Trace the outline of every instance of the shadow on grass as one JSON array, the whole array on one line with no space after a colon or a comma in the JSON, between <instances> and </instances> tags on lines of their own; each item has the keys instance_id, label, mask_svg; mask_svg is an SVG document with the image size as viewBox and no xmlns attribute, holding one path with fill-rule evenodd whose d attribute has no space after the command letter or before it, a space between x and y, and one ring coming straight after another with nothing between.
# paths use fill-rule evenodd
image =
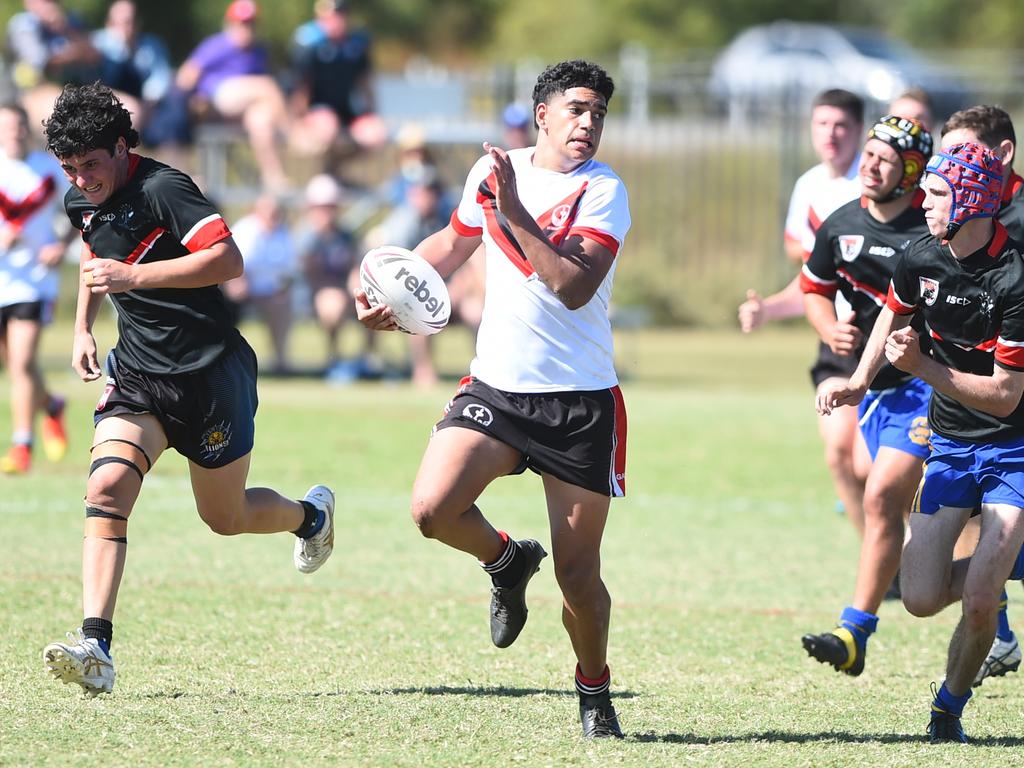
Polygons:
<instances>
[{"instance_id":1,"label":"shadow on grass","mask_svg":"<svg viewBox=\"0 0 1024 768\"><path fill-rule=\"evenodd\" d=\"M560 696L568 696L575 695L575 690L566 689L534 688L521 688L498 686L426 686L372 690L365 692L374 695L404 695L411 694L434 695L454 695L488 697L505 697L512 698L541 695ZM615 700L635 698L637 694L627 691L615 691L614 696ZM313 695L338 695L339 693L315 694Z\"/></svg>"},{"instance_id":2,"label":"shadow on grass","mask_svg":"<svg viewBox=\"0 0 1024 768\"><path fill-rule=\"evenodd\" d=\"M794 743L798 744L820 742L897 744L908 743L927 743L927 734L883 733L853 733L837 731L806 733L771 730L745 734L714 736L709 736L690 733L627 733L627 741L673 743L692 745L707 745L763 742L770 743ZM1017 747L1024 746L1024 737L988 737L986 738L971 738L969 746L994 747Z\"/></svg>"}]
</instances>

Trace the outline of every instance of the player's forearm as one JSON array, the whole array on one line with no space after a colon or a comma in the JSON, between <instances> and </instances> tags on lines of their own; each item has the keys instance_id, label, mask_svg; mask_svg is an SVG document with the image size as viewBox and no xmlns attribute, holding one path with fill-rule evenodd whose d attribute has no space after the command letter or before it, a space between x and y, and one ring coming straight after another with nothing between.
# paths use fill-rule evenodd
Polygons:
<instances>
[{"instance_id":1,"label":"player's forearm","mask_svg":"<svg viewBox=\"0 0 1024 768\"><path fill-rule=\"evenodd\" d=\"M874 325L866 343L858 365L850 380L850 386L859 389L866 389L886 363L886 357L885 353L886 341L892 332L905 328L910 324L911 315L898 315L887 307L883 307Z\"/></svg>"},{"instance_id":2,"label":"player's forearm","mask_svg":"<svg viewBox=\"0 0 1024 768\"><path fill-rule=\"evenodd\" d=\"M805 314L805 307L804 296L800 288L798 275L780 291L765 298L762 304L763 317L765 321L779 320L799 316Z\"/></svg>"},{"instance_id":3,"label":"player's forearm","mask_svg":"<svg viewBox=\"0 0 1024 768\"><path fill-rule=\"evenodd\" d=\"M88 285L80 278L76 309L74 327L75 332L91 332L95 320L103 301L104 296L92 293Z\"/></svg>"},{"instance_id":4,"label":"player's forearm","mask_svg":"<svg viewBox=\"0 0 1024 768\"><path fill-rule=\"evenodd\" d=\"M930 357L923 357L913 373L930 385L937 391L956 400L966 406L990 414L999 418L1004 418L1013 412L1020 403L1022 392L1021 377L1011 377L998 367L993 376L986 376L966 373L942 365Z\"/></svg>"},{"instance_id":5,"label":"player's forearm","mask_svg":"<svg viewBox=\"0 0 1024 768\"><path fill-rule=\"evenodd\" d=\"M450 223L447 227L430 235L418 244L413 250L427 261L440 274L442 278L446 279L470 257L480 242L480 237L465 237L458 234Z\"/></svg>"},{"instance_id":6,"label":"player's forearm","mask_svg":"<svg viewBox=\"0 0 1024 768\"><path fill-rule=\"evenodd\" d=\"M830 344L837 318L834 302L831 298L819 294L808 293L802 294L804 310L809 323L824 343Z\"/></svg>"},{"instance_id":7,"label":"player's forearm","mask_svg":"<svg viewBox=\"0 0 1024 768\"><path fill-rule=\"evenodd\" d=\"M594 296L610 265L591 258L585 251L569 252L554 246L524 209L521 216L507 216L513 234L539 278L559 299L568 308L572 310L582 307Z\"/></svg>"},{"instance_id":8,"label":"player's forearm","mask_svg":"<svg viewBox=\"0 0 1024 768\"><path fill-rule=\"evenodd\" d=\"M241 255L233 243L229 245L222 241L211 247L173 259L140 264L136 265L133 283L135 288L147 289L160 288L190 289L218 285L243 274L243 263Z\"/></svg>"}]
</instances>

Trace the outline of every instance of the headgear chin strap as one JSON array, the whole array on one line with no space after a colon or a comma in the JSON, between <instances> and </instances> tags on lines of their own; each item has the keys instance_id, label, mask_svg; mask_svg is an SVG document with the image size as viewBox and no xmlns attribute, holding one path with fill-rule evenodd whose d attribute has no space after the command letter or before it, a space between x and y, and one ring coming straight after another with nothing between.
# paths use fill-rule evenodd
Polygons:
<instances>
[{"instance_id":1,"label":"headgear chin strap","mask_svg":"<svg viewBox=\"0 0 1024 768\"><path fill-rule=\"evenodd\" d=\"M926 160L931 155L933 144L932 136L918 121L893 115L888 115L881 118L869 131L867 135L868 140L877 139L891 146L899 155L903 164L903 177L887 195L877 202L889 202L915 190L918 186L924 171Z\"/></svg>"},{"instance_id":2,"label":"headgear chin strap","mask_svg":"<svg viewBox=\"0 0 1024 768\"><path fill-rule=\"evenodd\" d=\"M940 176L950 187L952 199L949 221L945 236L946 241L952 239L964 224L971 219L988 217L993 218L997 215L1001 202L1003 162L993 152L981 144L968 142L955 145L932 156L927 165L926 172Z\"/></svg>"}]
</instances>

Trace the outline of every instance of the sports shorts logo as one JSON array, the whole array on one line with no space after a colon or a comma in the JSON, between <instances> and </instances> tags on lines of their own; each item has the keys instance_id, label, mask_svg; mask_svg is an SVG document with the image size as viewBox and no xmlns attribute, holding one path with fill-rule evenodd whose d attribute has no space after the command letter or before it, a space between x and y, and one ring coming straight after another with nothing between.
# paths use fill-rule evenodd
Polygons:
<instances>
[{"instance_id":1,"label":"sports shorts logo","mask_svg":"<svg viewBox=\"0 0 1024 768\"><path fill-rule=\"evenodd\" d=\"M838 239L840 254L844 261L850 262L857 258L860 253L864 243L864 236L860 235L841 235Z\"/></svg>"},{"instance_id":2,"label":"sports shorts logo","mask_svg":"<svg viewBox=\"0 0 1024 768\"><path fill-rule=\"evenodd\" d=\"M926 305L933 306L937 299L939 287L939 283L935 280L923 277L919 277L920 294Z\"/></svg>"},{"instance_id":3,"label":"sports shorts logo","mask_svg":"<svg viewBox=\"0 0 1024 768\"><path fill-rule=\"evenodd\" d=\"M212 460L218 458L229 445L232 437L232 431L230 423L224 421L208 429L203 435L200 442L200 451L205 459Z\"/></svg>"},{"instance_id":4,"label":"sports shorts logo","mask_svg":"<svg viewBox=\"0 0 1024 768\"><path fill-rule=\"evenodd\" d=\"M462 412L462 416L482 425L483 426L489 426L493 421L493 415L489 408L483 405L474 403L466 405Z\"/></svg>"},{"instance_id":5,"label":"sports shorts logo","mask_svg":"<svg viewBox=\"0 0 1024 768\"><path fill-rule=\"evenodd\" d=\"M922 446L928 445L931 437L931 431L928 422L927 417L921 416L914 418L908 431L908 437L911 442L917 445Z\"/></svg>"}]
</instances>

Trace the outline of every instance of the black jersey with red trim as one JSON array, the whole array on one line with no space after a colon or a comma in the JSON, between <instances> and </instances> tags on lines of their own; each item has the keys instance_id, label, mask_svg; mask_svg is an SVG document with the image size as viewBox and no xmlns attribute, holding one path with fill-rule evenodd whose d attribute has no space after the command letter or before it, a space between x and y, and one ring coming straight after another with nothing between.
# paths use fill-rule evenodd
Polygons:
<instances>
[{"instance_id":1,"label":"black jersey with red trim","mask_svg":"<svg viewBox=\"0 0 1024 768\"><path fill-rule=\"evenodd\" d=\"M1006 228L1011 239L1024 244L1024 178L1015 173L1011 173L1004 186L1000 209L997 218Z\"/></svg>"},{"instance_id":2,"label":"black jersey with red trim","mask_svg":"<svg viewBox=\"0 0 1024 768\"><path fill-rule=\"evenodd\" d=\"M88 202L80 190L73 186L64 197L67 214L93 255L130 264L174 259L209 247L231 235L223 218L187 175L154 160L131 153L127 182L100 206ZM169 288L143 289L109 294L117 310L119 338L116 348L118 359L133 370L155 374L176 374L199 370L216 361L239 338L220 287L213 285L200 288Z\"/></svg>"},{"instance_id":3,"label":"black jersey with red trim","mask_svg":"<svg viewBox=\"0 0 1024 768\"><path fill-rule=\"evenodd\" d=\"M855 312L854 323L867 339L886 300L886 294L896 264L909 245L928 231L923 211L920 207L920 195L916 195L912 205L890 222L880 222L871 215L863 199L854 200L840 207L824 221L817 234L811 255L801 270L800 284L802 292L819 294L833 300L839 290ZM871 383L870 389L885 389L902 384L914 377L886 364Z\"/></svg>"},{"instance_id":4,"label":"black jersey with red trim","mask_svg":"<svg viewBox=\"0 0 1024 768\"><path fill-rule=\"evenodd\" d=\"M915 314L923 318L925 331L931 338L931 356L942 365L971 374L991 376L995 365L1014 371L1024 371L1024 260L1019 243L1009 238L1006 228L997 222L993 237L987 245L961 261L955 258L946 243L930 235L913 243L895 269L886 304L899 315ZM929 426L943 436L967 442L998 442L1024 437L1024 405L1020 405L1009 417L1001 418L973 409L935 390L930 403Z\"/></svg>"}]
</instances>

